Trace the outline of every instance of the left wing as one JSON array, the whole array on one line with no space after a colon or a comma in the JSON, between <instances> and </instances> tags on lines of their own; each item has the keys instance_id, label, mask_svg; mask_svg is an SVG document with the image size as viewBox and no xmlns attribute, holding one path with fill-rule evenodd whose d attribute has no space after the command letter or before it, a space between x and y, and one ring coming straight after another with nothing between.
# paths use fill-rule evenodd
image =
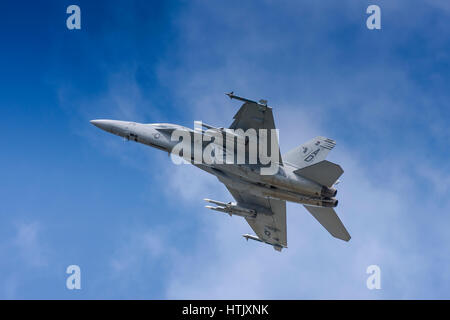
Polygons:
<instances>
[{"instance_id":1,"label":"left wing","mask_svg":"<svg viewBox=\"0 0 450 320\"><path fill-rule=\"evenodd\" d=\"M260 143L267 143L268 154L272 154L270 141L272 134L272 129L276 129L273 115L271 107L267 106L267 101L263 100L257 102L244 98L239 97L231 93L227 94L230 98L244 101L244 103L233 118L234 120L229 129L242 129L244 132L249 129L254 129L259 140L259 130L263 129L267 130L267 141L260 141ZM273 138L276 143L276 149L272 152L278 152L279 158L279 163L282 164L282 160L278 143L278 136L276 132Z\"/></svg>"},{"instance_id":2,"label":"left wing","mask_svg":"<svg viewBox=\"0 0 450 320\"><path fill-rule=\"evenodd\" d=\"M260 129L275 129L275 125L272 110L273 109L269 107L255 102L245 102L233 118L234 120L229 129L243 129L244 131L251 128L257 131Z\"/></svg>"},{"instance_id":3,"label":"left wing","mask_svg":"<svg viewBox=\"0 0 450 320\"><path fill-rule=\"evenodd\" d=\"M234 189L226 185L227 188L233 196L239 205L247 208L251 208L258 212L259 209L263 208L265 212L257 214L255 218L245 218L248 223L257 235L259 239L254 239L264 242L273 246L276 250L281 251L282 248L287 248L287 236L286 213L286 202L281 200L269 199L254 196L246 192Z\"/></svg>"}]
</instances>

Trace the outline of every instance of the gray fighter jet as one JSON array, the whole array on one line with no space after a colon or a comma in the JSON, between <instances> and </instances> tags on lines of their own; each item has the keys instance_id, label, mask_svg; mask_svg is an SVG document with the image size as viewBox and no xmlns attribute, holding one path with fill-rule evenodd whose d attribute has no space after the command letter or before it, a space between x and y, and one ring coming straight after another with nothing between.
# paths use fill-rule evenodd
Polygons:
<instances>
[{"instance_id":1,"label":"gray fighter jet","mask_svg":"<svg viewBox=\"0 0 450 320\"><path fill-rule=\"evenodd\" d=\"M243 234L244 238L269 244L279 251L287 246L286 201L301 203L332 236L345 241L351 240L349 234L334 210L338 203L336 196L337 190L333 187L343 172L341 166L325 160L329 151L335 147L335 141L319 136L295 148L283 155L279 155L278 138L275 130L275 125L272 110L265 100L255 101L236 96L232 92L227 95L232 99L240 100L244 102L229 128L215 127L202 123L198 127L193 129L178 125L164 123L150 124L113 120L92 120L91 123L101 129L116 135L172 153L179 143L179 137L174 139L174 132L187 134L193 140L183 145L192 147L199 138L202 151L207 147L207 142L214 144L218 137L224 137L226 147L217 142L211 154L218 151L223 152L217 157L223 157L237 150L240 142L247 160L251 151L252 131L257 141L263 138L263 129L269 132L264 137L268 153L277 155L276 170L275 174L262 174L262 170L269 165L259 159L254 163L238 161L233 153L232 161L216 162L195 161L194 156L183 151L175 154L182 156L188 162L205 171L216 176L227 188L234 198L236 202L225 202L208 199L203 199L212 205L207 205L206 208L229 214L243 217L257 235ZM228 149L230 137L234 144ZM270 144L269 141L276 141L276 145ZM257 150L262 150L259 144Z\"/></svg>"}]
</instances>

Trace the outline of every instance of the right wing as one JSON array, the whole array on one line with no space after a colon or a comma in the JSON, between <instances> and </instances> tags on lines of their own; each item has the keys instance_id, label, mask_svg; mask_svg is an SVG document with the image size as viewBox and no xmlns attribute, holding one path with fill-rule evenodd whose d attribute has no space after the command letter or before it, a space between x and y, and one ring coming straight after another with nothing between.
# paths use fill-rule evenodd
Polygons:
<instances>
[{"instance_id":1,"label":"right wing","mask_svg":"<svg viewBox=\"0 0 450 320\"><path fill-rule=\"evenodd\" d=\"M303 205L314 217L332 236L345 241L349 241L351 237L339 218L333 208L325 207L318 207L307 205Z\"/></svg>"},{"instance_id":2,"label":"right wing","mask_svg":"<svg viewBox=\"0 0 450 320\"><path fill-rule=\"evenodd\" d=\"M246 220L261 241L273 245L276 250L281 251L281 249L287 247L287 236L286 213L286 202L281 200L263 198L254 196L246 192L234 189L226 185L227 188L233 196L239 205L249 208L264 208L272 214L257 214L255 218L246 218Z\"/></svg>"}]
</instances>

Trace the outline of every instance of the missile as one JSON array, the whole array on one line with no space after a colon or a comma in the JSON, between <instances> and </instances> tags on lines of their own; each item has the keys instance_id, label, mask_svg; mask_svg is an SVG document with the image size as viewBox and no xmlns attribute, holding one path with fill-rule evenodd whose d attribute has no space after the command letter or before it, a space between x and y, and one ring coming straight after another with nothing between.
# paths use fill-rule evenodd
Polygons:
<instances>
[{"instance_id":1,"label":"missile","mask_svg":"<svg viewBox=\"0 0 450 320\"><path fill-rule=\"evenodd\" d=\"M213 204L218 205L218 207L210 206L209 205L205 206L206 208L217 211L227 213L231 216L232 214L248 218L255 218L257 213L255 210L249 209L239 206L234 203L225 203L220 201L209 199L203 199L206 201Z\"/></svg>"},{"instance_id":2,"label":"missile","mask_svg":"<svg viewBox=\"0 0 450 320\"><path fill-rule=\"evenodd\" d=\"M256 214L255 212L251 212L251 210L246 211L242 211L233 207L220 207L222 206L216 207L207 205L207 206L204 207L212 210L221 212L229 214L230 216L235 215L247 218L256 218Z\"/></svg>"},{"instance_id":3,"label":"missile","mask_svg":"<svg viewBox=\"0 0 450 320\"><path fill-rule=\"evenodd\" d=\"M241 97L234 95L234 93L232 90L230 93L226 93L226 94L230 99L234 99L239 100L244 102L255 103L257 104L257 102L251 100L246 98Z\"/></svg>"},{"instance_id":4,"label":"missile","mask_svg":"<svg viewBox=\"0 0 450 320\"><path fill-rule=\"evenodd\" d=\"M225 208L221 207L215 207L207 205L207 206L204 207L212 210L221 212L229 214L231 217L232 215L233 214L227 211L226 210Z\"/></svg>"},{"instance_id":5,"label":"missile","mask_svg":"<svg viewBox=\"0 0 450 320\"><path fill-rule=\"evenodd\" d=\"M273 214L271 211L264 207L263 207L256 205L252 205L252 208L248 208L240 206L233 202L231 202L225 203L220 201L209 199L204 199L204 201L215 204L222 207L229 208L233 211L245 212L246 213L251 215L260 214L269 215L269 216Z\"/></svg>"},{"instance_id":6,"label":"missile","mask_svg":"<svg viewBox=\"0 0 450 320\"><path fill-rule=\"evenodd\" d=\"M225 203L220 201L209 199L203 199L206 201L210 203L212 203L230 210L235 211L242 212L250 214L256 214L256 210L250 209L243 207L239 206L235 203L231 202Z\"/></svg>"},{"instance_id":7,"label":"missile","mask_svg":"<svg viewBox=\"0 0 450 320\"><path fill-rule=\"evenodd\" d=\"M243 236L248 242L248 238L249 239L260 242L265 243L272 246L275 250L280 251L284 248L288 248L279 244L275 244L267 242L263 240L262 240L256 236L255 236L248 234L244 234Z\"/></svg>"},{"instance_id":8,"label":"missile","mask_svg":"<svg viewBox=\"0 0 450 320\"><path fill-rule=\"evenodd\" d=\"M256 236L255 236L248 234L244 234L243 237L248 241L249 239L254 240L260 242L264 242L264 243L266 242L262 240Z\"/></svg>"},{"instance_id":9,"label":"missile","mask_svg":"<svg viewBox=\"0 0 450 320\"><path fill-rule=\"evenodd\" d=\"M239 100L244 102L253 103L257 104L261 106L267 107L267 100L262 99L258 102L246 98L240 97L235 95L233 91L229 92L231 93L225 93L230 99L234 99Z\"/></svg>"},{"instance_id":10,"label":"missile","mask_svg":"<svg viewBox=\"0 0 450 320\"><path fill-rule=\"evenodd\" d=\"M205 197L204 201L215 204L221 206L226 206L232 203L226 203L219 201L206 198Z\"/></svg>"}]
</instances>

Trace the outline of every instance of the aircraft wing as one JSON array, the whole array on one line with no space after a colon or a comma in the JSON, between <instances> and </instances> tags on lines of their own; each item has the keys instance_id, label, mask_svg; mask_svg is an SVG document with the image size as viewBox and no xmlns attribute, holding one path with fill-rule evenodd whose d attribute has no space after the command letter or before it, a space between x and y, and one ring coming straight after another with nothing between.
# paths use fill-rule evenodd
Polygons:
<instances>
[{"instance_id":1,"label":"aircraft wing","mask_svg":"<svg viewBox=\"0 0 450 320\"><path fill-rule=\"evenodd\" d=\"M245 99L232 95L233 98L237 98L245 101L245 102L238 111L233 118L234 120L229 129L242 129L244 132L249 129L254 129L259 137L259 129L267 129L268 148L268 153L271 154L271 150L270 139L272 134L271 129L276 129L273 114L272 109L265 104L258 103L250 100ZM276 132L276 136L273 138L275 139L279 155L279 163L282 164L282 160L281 155L279 149L278 140L278 136Z\"/></svg>"},{"instance_id":2,"label":"aircraft wing","mask_svg":"<svg viewBox=\"0 0 450 320\"><path fill-rule=\"evenodd\" d=\"M253 102L245 102L233 118L234 120L229 129L241 129L246 130L252 128L258 131L258 129L275 129L275 125L272 110L270 107Z\"/></svg>"},{"instance_id":3,"label":"aircraft wing","mask_svg":"<svg viewBox=\"0 0 450 320\"><path fill-rule=\"evenodd\" d=\"M257 214L255 218L245 218L260 240L269 244L273 245L276 250L281 251L282 247L287 247L287 235L286 212L286 202L281 200L269 199L254 196L250 194L227 186L227 188L233 196L239 205L249 208L255 208L256 212L258 207L262 207L272 214Z\"/></svg>"}]
</instances>

